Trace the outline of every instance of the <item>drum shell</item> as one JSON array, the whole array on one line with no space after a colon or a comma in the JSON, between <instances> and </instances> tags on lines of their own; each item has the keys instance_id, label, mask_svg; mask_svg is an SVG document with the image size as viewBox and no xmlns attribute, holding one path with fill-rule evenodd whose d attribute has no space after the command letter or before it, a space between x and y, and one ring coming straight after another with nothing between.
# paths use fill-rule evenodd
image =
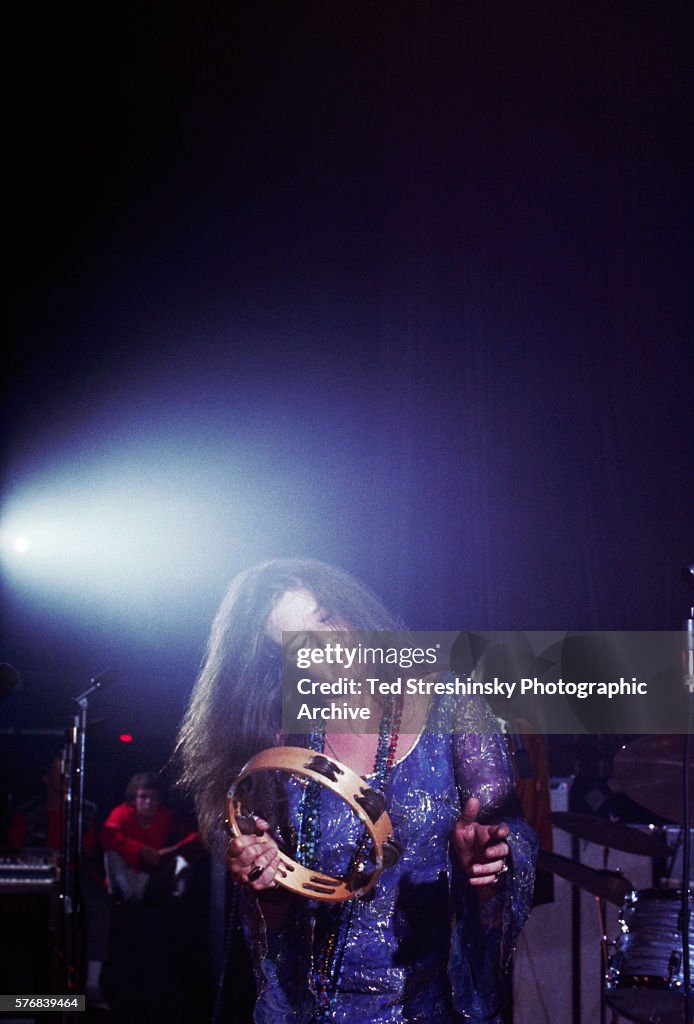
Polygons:
<instances>
[{"instance_id":1,"label":"drum shell","mask_svg":"<svg viewBox=\"0 0 694 1024\"><path fill-rule=\"evenodd\" d=\"M621 932L616 943L616 950L609 962L606 978L607 1003L625 1018L645 1024L658 1020L659 1024L676 1024L683 1019L684 992L682 938L678 927L682 897L681 891L649 889L631 892L624 903L619 917ZM694 969L694 897L690 893L689 947L691 963Z\"/></svg>"}]
</instances>

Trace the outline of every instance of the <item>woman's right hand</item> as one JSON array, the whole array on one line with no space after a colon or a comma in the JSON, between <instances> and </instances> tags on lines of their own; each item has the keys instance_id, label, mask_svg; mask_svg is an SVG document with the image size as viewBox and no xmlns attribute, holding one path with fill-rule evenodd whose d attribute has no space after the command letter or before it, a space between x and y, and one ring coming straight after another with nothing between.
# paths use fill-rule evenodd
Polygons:
<instances>
[{"instance_id":1,"label":"woman's right hand","mask_svg":"<svg viewBox=\"0 0 694 1024\"><path fill-rule=\"evenodd\" d=\"M269 834L270 825L263 819L255 818L256 834L234 837L229 843L226 856L233 880L238 883L246 885L257 892L278 888L275 879L280 862L278 846Z\"/></svg>"}]
</instances>

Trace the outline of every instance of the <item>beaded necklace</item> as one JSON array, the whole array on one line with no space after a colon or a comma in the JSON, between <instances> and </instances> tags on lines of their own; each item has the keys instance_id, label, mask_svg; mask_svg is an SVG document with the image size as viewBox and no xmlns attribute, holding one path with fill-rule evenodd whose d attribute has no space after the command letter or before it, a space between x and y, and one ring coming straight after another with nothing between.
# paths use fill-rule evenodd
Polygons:
<instances>
[{"instance_id":1,"label":"beaded necklace","mask_svg":"<svg viewBox=\"0 0 694 1024\"><path fill-rule=\"evenodd\" d=\"M314 982L317 1004L312 1024L325 1024L332 1019L347 942L356 907L356 899L351 899L347 905L343 904L335 912L335 919L314 959ZM297 860L309 868L318 869L321 834L321 787L312 781L304 790L301 799L297 840ZM380 725L374 767L374 788L385 794L389 777L394 765L402 714L402 701L389 698L384 704ZM369 838L366 829L358 842L347 869L347 875L357 869L366 851ZM311 733L308 747L323 754L325 744L325 730L321 729Z\"/></svg>"}]
</instances>

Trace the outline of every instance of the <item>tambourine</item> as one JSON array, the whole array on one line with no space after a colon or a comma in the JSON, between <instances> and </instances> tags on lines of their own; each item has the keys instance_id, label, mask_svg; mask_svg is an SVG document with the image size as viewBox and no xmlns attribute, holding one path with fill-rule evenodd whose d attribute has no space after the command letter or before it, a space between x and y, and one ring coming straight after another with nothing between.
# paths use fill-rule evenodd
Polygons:
<instances>
[{"instance_id":1,"label":"tambourine","mask_svg":"<svg viewBox=\"0 0 694 1024\"><path fill-rule=\"evenodd\" d=\"M237 837L251 832L255 829L253 816L243 804L243 781L254 773L262 771L283 771L320 784L338 795L361 821L373 844L367 860L374 862L369 871L365 863L358 863L352 871L343 877L337 877L300 865L280 850L280 862L276 879L279 885L292 892L310 899L337 902L364 896L372 891L383 869L396 863L403 847L394 837L384 795L373 789L349 767L331 757L300 747L277 747L261 751L248 761L227 794L227 824L229 833Z\"/></svg>"}]
</instances>

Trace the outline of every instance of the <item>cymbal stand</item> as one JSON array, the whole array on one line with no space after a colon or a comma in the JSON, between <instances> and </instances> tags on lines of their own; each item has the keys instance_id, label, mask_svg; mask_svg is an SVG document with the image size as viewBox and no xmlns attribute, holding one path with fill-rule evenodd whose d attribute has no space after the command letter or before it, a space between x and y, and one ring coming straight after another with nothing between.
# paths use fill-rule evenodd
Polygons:
<instances>
[{"instance_id":1,"label":"cymbal stand","mask_svg":"<svg viewBox=\"0 0 694 1024\"><path fill-rule=\"evenodd\" d=\"M581 1024L581 893L579 887L574 884L571 891L571 933L572 965L572 1024ZM572 860L580 862L579 841L577 836L571 836L571 852Z\"/></svg>"},{"instance_id":2,"label":"cymbal stand","mask_svg":"<svg viewBox=\"0 0 694 1024\"><path fill-rule=\"evenodd\" d=\"M598 913L600 934L600 1024L606 1024L607 1004L607 993L606 989L607 973L609 965L608 940L607 936L606 913L607 901L603 898L595 896ZM607 871L610 850L608 846L603 846L603 870ZM610 1017L614 1024L617 1018L613 1009Z\"/></svg>"},{"instance_id":3,"label":"cymbal stand","mask_svg":"<svg viewBox=\"0 0 694 1024\"><path fill-rule=\"evenodd\" d=\"M595 896L598 911L600 932L600 946L601 950L600 963L600 1024L606 1024L607 1008L607 995L606 988L607 972L609 965L608 940L606 926L606 901ZM617 1018L616 1012L612 1008L611 1013L611 1018L612 1024L616 1024Z\"/></svg>"}]
</instances>

